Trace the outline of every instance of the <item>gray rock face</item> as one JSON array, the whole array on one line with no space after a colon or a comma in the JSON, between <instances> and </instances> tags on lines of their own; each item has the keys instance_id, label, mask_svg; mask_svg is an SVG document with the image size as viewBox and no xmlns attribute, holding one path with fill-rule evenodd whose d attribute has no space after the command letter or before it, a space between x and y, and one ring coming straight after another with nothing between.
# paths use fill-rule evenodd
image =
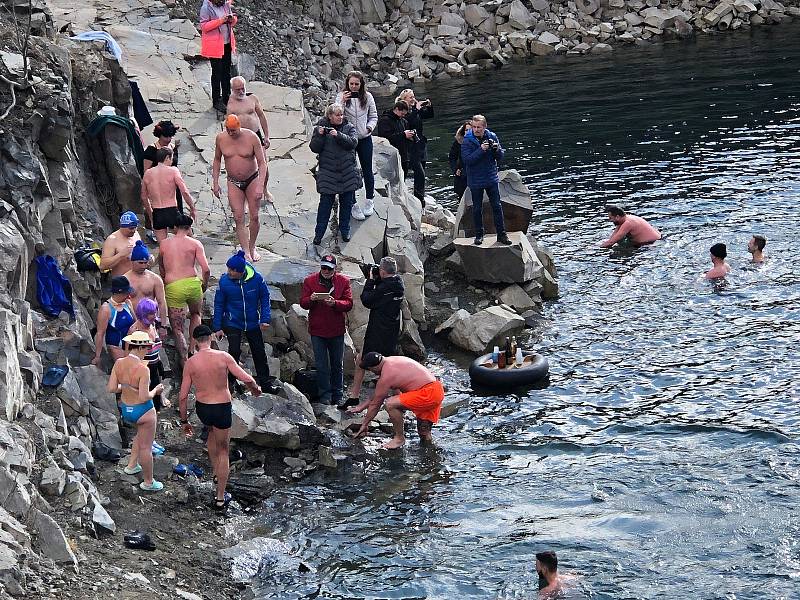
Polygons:
<instances>
[{"instance_id":1,"label":"gray rock face","mask_svg":"<svg viewBox=\"0 0 800 600\"><path fill-rule=\"evenodd\" d=\"M511 4L508 23L516 29L525 30L534 26L536 21L523 3L519 0L514 0Z\"/></svg>"},{"instance_id":2,"label":"gray rock face","mask_svg":"<svg viewBox=\"0 0 800 600\"><path fill-rule=\"evenodd\" d=\"M525 324L525 320L509 308L502 306L493 306L475 313L466 319L456 322L448 337L451 342L464 349L472 352L479 353L487 351L498 338L509 335L522 329Z\"/></svg>"},{"instance_id":3,"label":"gray rock face","mask_svg":"<svg viewBox=\"0 0 800 600\"><path fill-rule=\"evenodd\" d=\"M233 399L233 423L230 434L233 439L243 439L265 447L295 449L300 448L300 427L315 427L316 421L313 410L307 399L301 395L290 400L268 394L256 397L250 396L244 399Z\"/></svg>"},{"instance_id":4,"label":"gray rock face","mask_svg":"<svg viewBox=\"0 0 800 600\"><path fill-rule=\"evenodd\" d=\"M535 307L536 303L526 291L516 283L503 289L497 298L503 303L511 307L521 313Z\"/></svg>"},{"instance_id":5,"label":"gray rock face","mask_svg":"<svg viewBox=\"0 0 800 600\"><path fill-rule=\"evenodd\" d=\"M454 242L466 275L468 279L496 283L520 283L541 278L544 269L536 254L527 238L519 232L509 232L509 238L513 241L512 245L505 245L497 243L496 236L486 236L482 246L474 246L472 238L457 238Z\"/></svg>"},{"instance_id":6,"label":"gray rock face","mask_svg":"<svg viewBox=\"0 0 800 600\"><path fill-rule=\"evenodd\" d=\"M517 170L508 170L499 172L499 184L500 198L503 209L505 226L507 231L512 232L517 231L526 232L529 226L533 211L531 194ZM474 236L475 232L473 216L473 203L471 191L467 188L456 212L456 226L459 236L463 237ZM491 206L487 197L484 193L483 204L483 224L485 233L489 234L496 233Z\"/></svg>"},{"instance_id":7,"label":"gray rock face","mask_svg":"<svg viewBox=\"0 0 800 600\"><path fill-rule=\"evenodd\" d=\"M78 562L60 526L48 515L43 513L37 509L31 510L30 522L33 530L37 535L37 545L42 555L52 560L58 564L67 565L77 568Z\"/></svg>"}]
</instances>

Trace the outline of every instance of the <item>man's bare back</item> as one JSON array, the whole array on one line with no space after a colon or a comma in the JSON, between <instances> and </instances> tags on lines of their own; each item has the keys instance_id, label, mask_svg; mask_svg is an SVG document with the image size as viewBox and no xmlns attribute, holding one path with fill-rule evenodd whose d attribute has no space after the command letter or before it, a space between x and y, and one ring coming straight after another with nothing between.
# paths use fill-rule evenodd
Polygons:
<instances>
[{"instance_id":1,"label":"man's bare back","mask_svg":"<svg viewBox=\"0 0 800 600\"><path fill-rule=\"evenodd\" d=\"M208 404L220 404L230 402L231 397L228 385L228 371L236 375L246 375L227 352L207 348L203 348L187 360L184 366L184 378L189 377L195 388L195 395L196 401Z\"/></svg>"},{"instance_id":2,"label":"man's bare back","mask_svg":"<svg viewBox=\"0 0 800 600\"><path fill-rule=\"evenodd\" d=\"M429 370L418 362L406 357L397 356L395 357L385 357L378 384L381 389L393 389L404 392L416 390L436 380Z\"/></svg>"},{"instance_id":3,"label":"man's bare back","mask_svg":"<svg viewBox=\"0 0 800 600\"><path fill-rule=\"evenodd\" d=\"M226 131L220 132L216 138L216 147L224 159L226 172L229 177L241 181L245 180L258 171L258 165L256 157L257 152L263 156L263 152L260 141L255 133L249 129L243 129L234 137Z\"/></svg>"},{"instance_id":4,"label":"man's bare back","mask_svg":"<svg viewBox=\"0 0 800 600\"><path fill-rule=\"evenodd\" d=\"M175 281L197 276L196 264L200 266L203 271L208 271L209 268L202 243L195 239L190 237L179 231L175 235L164 240L160 245L160 257L164 270L164 282L166 286Z\"/></svg>"},{"instance_id":5,"label":"man's bare back","mask_svg":"<svg viewBox=\"0 0 800 600\"><path fill-rule=\"evenodd\" d=\"M188 194L188 190L183 180L177 167L169 166L162 164L158 164L145 172L142 182L142 198L148 198L153 208L157 209L177 206L175 191L177 187L184 197Z\"/></svg>"},{"instance_id":6,"label":"man's bare back","mask_svg":"<svg viewBox=\"0 0 800 600\"><path fill-rule=\"evenodd\" d=\"M102 252L102 258L115 259L119 257L119 261L115 265L111 267L111 275L114 276L122 275L133 268L130 259L130 255L136 242L141 239L137 231L130 237L126 236L118 230L108 236L104 242ZM103 266L101 261L101 269Z\"/></svg>"},{"instance_id":7,"label":"man's bare back","mask_svg":"<svg viewBox=\"0 0 800 600\"><path fill-rule=\"evenodd\" d=\"M629 237L632 243L637 246L652 243L661 239L661 235L659 231L648 223L645 219L635 215L627 214L623 222L618 225L608 240L604 241L601 245L604 247L610 247L617 243L622 241L625 237Z\"/></svg>"}]
</instances>

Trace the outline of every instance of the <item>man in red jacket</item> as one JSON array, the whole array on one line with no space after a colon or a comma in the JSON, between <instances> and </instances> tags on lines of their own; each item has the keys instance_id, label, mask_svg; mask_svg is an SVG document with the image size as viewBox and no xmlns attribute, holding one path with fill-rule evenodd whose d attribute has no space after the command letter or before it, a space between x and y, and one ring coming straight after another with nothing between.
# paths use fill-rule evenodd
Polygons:
<instances>
[{"instance_id":1,"label":"man in red jacket","mask_svg":"<svg viewBox=\"0 0 800 600\"><path fill-rule=\"evenodd\" d=\"M308 276L303 282L300 305L309 311L308 326L315 358L319 394L321 403L335 404L341 402L343 397L343 364L345 327L345 314L353 308L351 281L344 275L336 272L336 258L331 255L324 255L321 260L319 272Z\"/></svg>"}]
</instances>

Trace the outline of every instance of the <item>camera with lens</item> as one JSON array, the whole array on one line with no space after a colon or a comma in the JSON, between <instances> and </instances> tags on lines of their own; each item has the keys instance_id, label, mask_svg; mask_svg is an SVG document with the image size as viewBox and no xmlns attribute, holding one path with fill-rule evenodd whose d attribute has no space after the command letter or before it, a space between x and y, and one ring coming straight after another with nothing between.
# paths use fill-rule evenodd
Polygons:
<instances>
[{"instance_id":1,"label":"camera with lens","mask_svg":"<svg viewBox=\"0 0 800 600\"><path fill-rule=\"evenodd\" d=\"M362 264L360 268L366 279L373 279L378 280L380 279L380 275L379 271L380 267L376 264Z\"/></svg>"},{"instance_id":2,"label":"camera with lens","mask_svg":"<svg viewBox=\"0 0 800 600\"><path fill-rule=\"evenodd\" d=\"M330 127L324 127L325 134L331 134L335 129L336 128Z\"/></svg>"}]
</instances>

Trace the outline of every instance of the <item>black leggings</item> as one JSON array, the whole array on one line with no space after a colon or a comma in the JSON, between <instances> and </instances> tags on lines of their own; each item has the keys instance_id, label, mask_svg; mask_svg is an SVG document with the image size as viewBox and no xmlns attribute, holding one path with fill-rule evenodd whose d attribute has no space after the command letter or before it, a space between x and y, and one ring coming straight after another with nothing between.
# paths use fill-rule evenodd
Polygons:
<instances>
[{"instance_id":1,"label":"black leggings","mask_svg":"<svg viewBox=\"0 0 800 600\"><path fill-rule=\"evenodd\" d=\"M221 101L227 104L230 94L231 64L231 44L229 43L225 45L223 57L219 58L213 58L209 59L211 70L211 76L212 98L213 102Z\"/></svg>"},{"instance_id":2,"label":"black leggings","mask_svg":"<svg viewBox=\"0 0 800 600\"><path fill-rule=\"evenodd\" d=\"M150 372L150 390L152 390L161 383L161 378L163 370L163 366L160 360L158 362L147 364ZM153 403L157 412L161 410L163 406L162 401L162 397L160 394L153 397Z\"/></svg>"}]
</instances>

